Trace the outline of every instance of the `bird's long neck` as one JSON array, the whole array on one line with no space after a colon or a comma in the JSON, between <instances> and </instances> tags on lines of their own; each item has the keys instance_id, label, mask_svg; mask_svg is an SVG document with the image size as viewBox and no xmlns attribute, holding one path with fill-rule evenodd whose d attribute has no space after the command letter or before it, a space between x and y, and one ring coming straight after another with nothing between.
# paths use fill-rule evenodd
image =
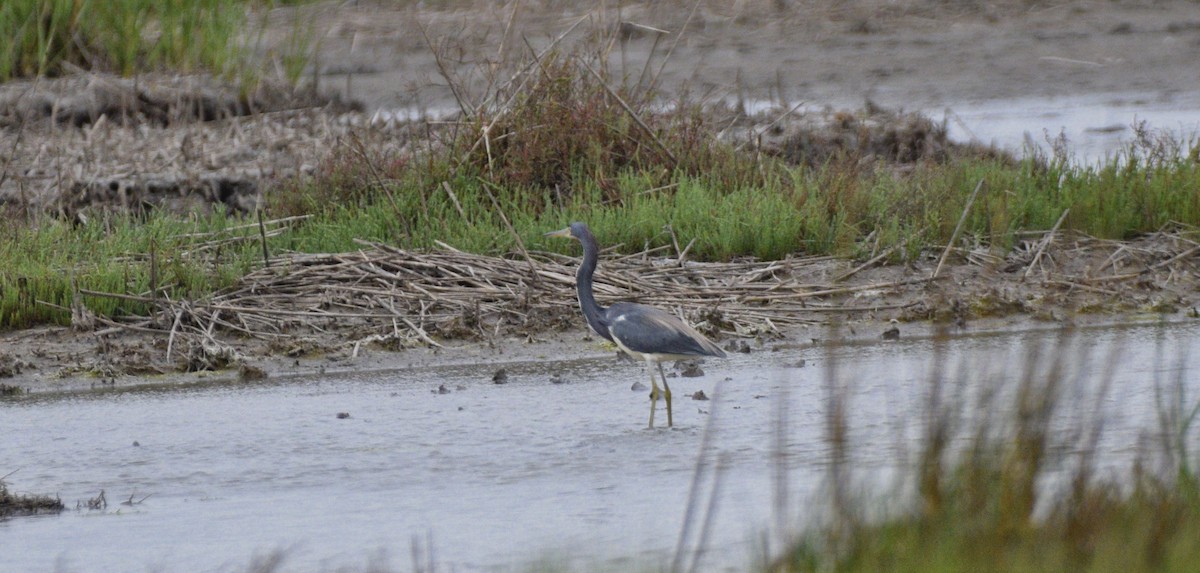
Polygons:
<instances>
[{"instance_id":1,"label":"bird's long neck","mask_svg":"<svg viewBox=\"0 0 1200 573\"><path fill-rule=\"evenodd\" d=\"M579 238L583 246L584 256L582 263L577 272L577 291L581 309L589 325L594 331L610 341L612 340L607 324L603 318L606 310L596 302L592 285L593 277L598 261L598 246L593 236L588 233Z\"/></svg>"}]
</instances>

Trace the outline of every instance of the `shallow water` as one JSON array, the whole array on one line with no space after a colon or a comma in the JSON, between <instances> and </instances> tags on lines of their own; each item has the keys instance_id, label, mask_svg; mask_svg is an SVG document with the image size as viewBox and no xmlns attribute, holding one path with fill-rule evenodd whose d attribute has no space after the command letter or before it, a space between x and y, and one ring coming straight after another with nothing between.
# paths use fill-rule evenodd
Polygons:
<instances>
[{"instance_id":1,"label":"shallow water","mask_svg":"<svg viewBox=\"0 0 1200 573\"><path fill-rule=\"evenodd\" d=\"M961 392L974 396L982 388L1004 388L1040 341L1051 341L1057 332L985 334L953 339L937 354L934 341L908 339L840 347L761 351L706 363L702 378L670 378L675 397L675 429L646 430L647 393L629 388L646 377L640 365L615 361L610 354L583 360L507 364L509 384L492 384L493 364L245 384L34 396L0 402L0 471L17 491L59 494L68 506L106 491L108 510L0 521L0 571L244 571L253 559L283 549L287 571L324 571L373 565L408 570L414 547L442 571L517 570L540 558L611 568L666 567L676 546L705 426L713 419L712 451L725 463L703 570L742 570L763 553L764 533L800 525L817 511L829 454L825 431L830 370L845 391L854 465L863 483L879 485L897 474L916 443L935 356L949 380L968 380ZM1112 372L1112 386L1101 402L1105 423L1101 462L1124 468L1155 429L1155 384L1170 385L1178 372L1200 372L1199 324L1173 326L1088 329L1075 338L1067 378L1083 381L1069 387L1061 424L1092 414L1098 373ZM701 389L714 399L696 402L687 395ZM1200 391L1194 375L1184 379L1194 398ZM131 506L119 505L131 495L145 502ZM772 511L781 496L786 513Z\"/></svg>"},{"instance_id":2,"label":"shallow water","mask_svg":"<svg viewBox=\"0 0 1200 573\"><path fill-rule=\"evenodd\" d=\"M1166 94L1155 96L1142 93L1121 94L1089 94L1051 98L1024 98L960 103L941 110L925 110L931 118L946 118L951 139L964 142L973 141L994 145L1021 155L1029 143L1052 154L1052 142L1061 136L1065 138L1069 159L1078 164L1095 165L1114 158L1127 151L1131 143L1136 140L1135 126L1143 123L1150 132L1169 135L1183 144L1182 152L1187 153L1187 143L1200 135L1200 99L1194 94Z\"/></svg>"}]
</instances>

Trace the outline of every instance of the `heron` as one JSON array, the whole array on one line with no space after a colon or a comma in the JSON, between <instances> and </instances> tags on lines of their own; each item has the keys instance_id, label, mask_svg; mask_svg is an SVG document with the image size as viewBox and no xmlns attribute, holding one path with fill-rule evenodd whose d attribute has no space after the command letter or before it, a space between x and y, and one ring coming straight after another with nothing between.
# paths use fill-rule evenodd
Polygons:
<instances>
[{"instance_id":1,"label":"heron","mask_svg":"<svg viewBox=\"0 0 1200 573\"><path fill-rule=\"evenodd\" d=\"M668 427L673 426L672 397L662 366L663 362L707 356L725 358L727 353L678 317L661 309L637 303L616 303L606 308L596 302L593 289L593 276L597 266L599 249L595 238L585 223L575 222L565 229L546 233L546 237L575 239L583 245L583 260L577 271L576 282L579 303L586 322L595 333L617 345L621 350L636 360L644 361L651 381L651 406L648 427L653 428L657 402L661 396L665 401ZM654 373L655 364L662 382L662 390L657 384Z\"/></svg>"}]
</instances>

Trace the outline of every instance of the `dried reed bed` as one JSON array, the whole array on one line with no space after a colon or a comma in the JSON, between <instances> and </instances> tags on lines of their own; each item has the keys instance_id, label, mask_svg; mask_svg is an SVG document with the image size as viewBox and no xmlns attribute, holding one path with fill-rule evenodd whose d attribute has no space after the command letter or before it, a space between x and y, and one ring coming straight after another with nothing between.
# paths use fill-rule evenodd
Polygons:
<instances>
[{"instance_id":1,"label":"dried reed bed","mask_svg":"<svg viewBox=\"0 0 1200 573\"><path fill-rule=\"evenodd\" d=\"M115 297L152 304L158 310L154 316L120 321L92 316L110 327L170 333L171 341L184 338L213 350L222 347L214 334L222 332L275 340L311 333L335 333L353 346L366 342L392 343L400 346L439 345L435 337L455 338L491 335L500 332L524 332L575 323L575 258L544 252L528 252L527 258L508 258L466 253L443 244L441 250L422 252L362 241L359 251L333 254L289 254L245 276L236 287L202 302L85 291L84 295ZM777 261L696 262L663 257L666 246L631 255L605 257L595 278L597 298L604 304L630 299L679 312L704 330L729 336L748 336L821 320L822 313L876 310L882 307L860 308L820 303L821 298L858 291L923 283L932 279L923 278L880 284L841 286L807 277L829 277L833 256L797 256Z\"/></svg>"},{"instance_id":2,"label":"dried reed bed","mask_svg":"<svg viewBox=\"0 0 1200 573\"><path fill-rule=\"evenodd\" d=\"M1189 228L1181 227L1123 243L1055 229L1030 236L1004 257L966 246L931 246L909 265L864 272L886 261L886 251L858 265L830 256L793 256L774 261L699 262L687 260L688 249L669 244L631 255L604 255L595 276L595 293L602 304L628 300L658 306L679 314L712 336L745 337L782 333L790 327L827 322L833 316L890 311L912 319L938 318L927 285L936 281L967 285L941 284L936 290L967 302L967 318L991 315L986 298L1001 290L1024 312L1036 312L1027 304L1052 292L1065 293L1056 303L1082 310L1133 309L1158 299L1157 307L1186 304L1198 286L1200 246ZM578 325L574 275L579 259L555 253L528 250L506 257L466 253L441 242L439 250L419 251L359 240L360 249L349 253L277 255L229 289L203 301L80 290L82 295L119 298L145 303L156 309L149 317L104 318L90 315L78 304L72 317L77 326L99 323L114 331L129 329L168 335L167 361L185 356L190 369L220 367L234 361L237 355L218 335L230 334L288 345L307 335L357 349L366 342L398 347L441 346L439 339L482 338Z\"/></svg>"}]
</instances>

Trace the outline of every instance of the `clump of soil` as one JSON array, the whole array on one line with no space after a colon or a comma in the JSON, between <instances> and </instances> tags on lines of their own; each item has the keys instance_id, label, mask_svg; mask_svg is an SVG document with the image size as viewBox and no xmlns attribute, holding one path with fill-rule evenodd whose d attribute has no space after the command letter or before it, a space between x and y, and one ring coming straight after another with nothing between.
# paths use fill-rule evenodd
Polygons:
<instances>
[{"instance_id":1,"label":"clump of soil","mask_svg":"<svg viewBox=\"0 0 1200 573\"><path fill-rule=\"evenodd\" d=\"M922 113L882 108L869 102L859 111L829 108L803 111L778 109L749 116L731 111L732 119L726 122L734 126L724 132L724 138L741 146L750 146L766 154L778 157L790 164L817 167L833 162L856 164L882 163L894 166L904 166L922 162L945 162L953 159L984 158L1015 162L1013 155L994 147L975 143L961 143L950 140L946 122L937 122Z\"/></svg>"},{"instance_id":2,"label":"clump of soil","mask_svg":"<svg viewBox=\"0 0 1200 573\"><path fill-rule=\"evenodd\" d=\"M0 518L31 515L46 513L58 513L65 509L61 499L44 495L22 494L13 494L8 489L7 485L0 479Z\"/></svg>"},{"instance_id":3,"label":"clump of soil","mask_svg":"<svg viewBox=\"0 0 1200 573\"><path fill-rule=\"evenodd\" d=\"M30 366L27 362L7 353L0 352L0 378L11 378L20 374L22 370ZM7 392L0 391L0 394L7 394Z\"/></svg>"}]
</instances>

